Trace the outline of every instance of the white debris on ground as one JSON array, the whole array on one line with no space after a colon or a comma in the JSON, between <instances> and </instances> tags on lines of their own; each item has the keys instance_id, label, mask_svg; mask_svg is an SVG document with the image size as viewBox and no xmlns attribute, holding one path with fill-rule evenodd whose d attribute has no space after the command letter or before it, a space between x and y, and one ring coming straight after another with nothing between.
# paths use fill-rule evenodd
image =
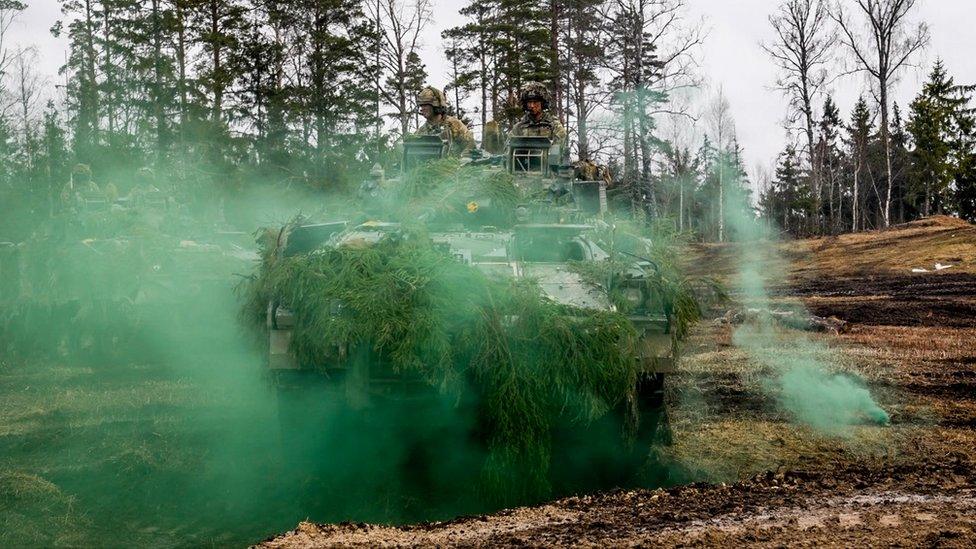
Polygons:
<instances>
[{"instance_id":1,"label":"white debris on ground","mask_svg":"<svg viewBox=\"0 0 976 549\"><path fill-rule=\"evenodd\" d=\"M934 270L937 272L953 267L953 265L944 265L938 262L934 266ZM923 268L914 268L910 270L913 273L927 273L933 271Z\"/></svg>"}]
</instances>

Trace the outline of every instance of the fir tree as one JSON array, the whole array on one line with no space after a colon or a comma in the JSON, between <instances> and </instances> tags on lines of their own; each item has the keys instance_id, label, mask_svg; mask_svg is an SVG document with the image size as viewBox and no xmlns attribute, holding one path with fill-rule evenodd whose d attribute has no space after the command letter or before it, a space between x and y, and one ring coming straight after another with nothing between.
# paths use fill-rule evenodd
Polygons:
<instances>
[{"instance_id":1,"label":"fir tree","mask_svg":"<svg viewBox=\"0 0 976 549\"><path fill-rule=\"evenodd\" d=\"M97 16L98 4L93 0L63 0L62 5L62 13L71 19L67 26L67 36L69 44L69 54L66 65L63 70L70 75L67 90L68 105L70 110L73 140L73 150L77 158L84 162L91 162L96 153L96 148L100 143L99 135L100 97L98 89L97 70L98 61L95 46L100 23ZM60 36L64 26L59 21L51 31L56 36Z\"/></svg>"},{"instance_id":2,"label":"fir tree","mask_svg":"<svg viewBox=\"0 0 976 549\"><path fill-rule=\"evenodd\" d=\"M765 217L776 222L781 229L799 235L804 231L804 226L814 205L813 197L808 186L804 183L798 154L795 146L789 145L780 156L774 178L769 188L760 196L760 207Z\"/></svg>"},{"instance_id":3,"label":"fir tree","mask_svg":"<svg viewBox=\"0 0 976 549\"><path fill-rule=\"evenodd\" d=\"M851 187L851 230L855 232L864 227L865 211L864 213L865 183L866 175L869 175L868 164L868 150L872 133L871 113L863 96L858 99L851 116L851 120L848 130L849 137L848 142L852 176Z\"/></svg>"},{"instance_id":4,"label":"fir tree","mask_svg":"<svg viewBox=\"0 0 976 549\"><path fill-rule=\"evenodd\" d=\"M906 199L908 192L909 185L908 181L911 162L909 156L908 145L909 137L902 119L901 112L897 101L893 105L890 133L891 145L892 177L894 208L893 216L897 215L898 222L905 222L908 216L913 217L913 209Z\"/></svg>"},{"instance_id":5,"label":"fir tree","mask_svg":"<svg viewBox=\"0 0 976 549\"><path fill-rule=\"evenodd\" d=\"M840 112L832 98L829 94L824 101L822 116L818 123L818 132L815 156L817 160L822 187L826 187L826 206L821 213L828 219L828 231L835 234L840 228L838 222L842 215L841 209L843 192L841 186L841 178L842 154L839 148L840 131L842 127Z\"/></svg>"},{"instance_id":6,"label":"fir tree","mask_svg":"<svg viewBox=\"0 0 976 549\"><path fill-rule=\"evenodd\" d=\"M950 156L950 137L953 111L956 105L955 99L951 96L954 85L939 59L935 65L922 91L911 104L911 116L908 128L914 142L913 161L913 198L921 203L921 214L928 215L937 212L941 213L948 197L950 183L953 179L953 169Z\"/></svg>"}]
</instances>

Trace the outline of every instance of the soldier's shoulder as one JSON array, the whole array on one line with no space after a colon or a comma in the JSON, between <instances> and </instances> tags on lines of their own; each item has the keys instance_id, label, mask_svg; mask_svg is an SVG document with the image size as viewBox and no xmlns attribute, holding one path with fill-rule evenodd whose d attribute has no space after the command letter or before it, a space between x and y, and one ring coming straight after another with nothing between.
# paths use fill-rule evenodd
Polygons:
<instances>
[{"instance_id":1,"label":"soldier's shoulder","mask_svg":"<svg viewBox=\"0 0 976 549\"><path fill-rule=\"evenodd\" d=\"M533 123L532 119L527 115L521 118L514 124L513 129L518 128L520 129L528 127L529 125Z\"/></svg>"},{"instance_id":2,"label":"soldier's shoulder","mask_svg":"<svg viewBox=\"0 0 976 549\"><path fill-rule=\"evenodd\" d=\"M445 120L446 124L453 129L460 129L467 130L467 127L465 123L456 117L452 116L448 116Z\"/></svg>"}]
</instances>

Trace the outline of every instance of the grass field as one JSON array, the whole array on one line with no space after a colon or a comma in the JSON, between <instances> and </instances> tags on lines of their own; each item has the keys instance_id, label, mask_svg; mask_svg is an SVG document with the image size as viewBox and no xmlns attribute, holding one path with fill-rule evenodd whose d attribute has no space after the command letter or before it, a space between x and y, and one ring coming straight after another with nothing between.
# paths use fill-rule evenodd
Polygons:
<instances>
[{"instance_id":1,"label":"grass field","mask_svg":"<svg viewBox=\"0 0 976 549\"><path fill-rule=\"evenodd\" d=\"M325 513L309 515L309 498L329 498L282 462L274 395L261 373L261 358L246 334L238 333L235 304L229 283L220 299L208 300L210 314L197 317L198 331L180 325L179 334L197 334L189 339L170 338L163 327L145 328L159 337L140 361L109 355L54 353L46 357L0 357L0 546L226 546L253 543L304 520L333 521L344 517ZM779 244L777 255L785 276L773 302L802 302L818 314L850 320L849 329L839 334L805 334L828 352L837 369L860 376L891 416L891 426L859 425L844 437L828 436L792 421L762 384L770 374L734 344L730 325L709 321L699 325L686 346L681 375L670 385L675 444L666 451L676 467L674 481L704 480L731 483L767 471L829 472L859 466L883 476L890 466L911 466L930 459L974 461L976 404L973 399L974 375L976 229L955 219L937 218L889 231ZM624 544L629 527L647 539L647 526L613 513L652 501L636 497L628 504L598 499L526 510L455 526L467 532L451 540L489 543L503 538L479 535L478 525L513 520L512 529L538 532L522 541L543 543L574 538L551 518L565 515L584 525L590 504L601 531L622 533L615 540ZM734 246L708 246L701 249L706 274L731 277ZM423 529L403 538L400 530L364 530L363 544L400 541L424 545ZM911 273L911 268L931 268L937 262L954 266L939 273ZM321 533L350 534L338 526L314 531L321 541L331 539ZM703 540L697 534L687 538L666 538L672 542Z\"/></svg>"}]
</instances>

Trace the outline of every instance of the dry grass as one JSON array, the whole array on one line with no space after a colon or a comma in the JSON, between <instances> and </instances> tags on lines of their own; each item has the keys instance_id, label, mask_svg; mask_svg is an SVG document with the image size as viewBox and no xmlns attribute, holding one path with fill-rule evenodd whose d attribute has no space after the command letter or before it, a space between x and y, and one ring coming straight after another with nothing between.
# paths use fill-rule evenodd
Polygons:
<instances>
[{"instance_id":1,"label":"dry grass","mask_svg":"<svg viewBox=\"0 0 976 549\"><path fill-rule=\"evenodd\" d=\"M704 323L692 335L681 363L682 375L673 381L670 395L676 444L667 453L694 473L712 480L737 480L768 469L830 467L842 462L874 463L916 460L960 451L976 458L976 394L965 393L976 374L976 327L852 325L851 330L838 336L783 332L785 340L768 342L769 352L790 356L789 338L798 337L817 342L821 358L836 371L853 373L867 381L879 402L891 414L894 424L888 427L862 426L839 438L822 435L792 423L763 392L762 382L771 375L732 344L732 326ZM851 295L817 296L817 282L862 276L866 290L886 277L907 275L915 266L931 269L936 262L954 265L947 273L976 274L976 226L950 217L934 217L881 231L767 245L761 252L770 263L768 271L804 281L813 290L802 302L819 310L843 310L853 304L879 303L898 308L907 296L892 297L883 291L862 295L857 285ZM702 270L726 280L733 280L739 244L699 246L696 262ZM936 307L966 297L927 296ZM774 298L772 307L787 307L796 302L795 298Z\"/></svg>"},{"instance_id":2,"label":"dry grass","mask_svg":"<svg viewBox=\"0 0 976 549\"><path fill-rule=\"evenodd\" d=\"M700 244L693 247L689 268L693 271L711 275L728 282L737 274L737 263L741 257L741 246L750 246L763 262L767 270L788 273L796 277L821 276L839 277L864 275L909 274L914 267L932 270L936 262L954 265L947 272L976 274L976 226L960 219L947 216L934 216L882 230L802 240L762 243L757 250L755 243L741 244Z\"/></svg>"},{"instance_id":3,"label":"dry grass","mask_svg":"<svg viewBox=\"0 0 976 549\"><path fill-rule=\"evenodd\" d=\"M971 358L976 354L976 328L952 328L919 326L915 327L895 326L870 326L860 325L840 337L846 344L863 346L871 349L873 355L880 359L904 362L915 360L963 360Z\"/></svg>"},{"instance_id":4,"label":"dry grass","mask_svg":"<svg viewBox=\"0 0 976 549\"><path fill-rule=\"evenodd\" d=\"M976 226L957 218L945 216L935 216L892 227L884 230L805 240L794 243L794 248L808 253L796 254L807 261L798 261L793 267L793 272L798 275L810 272L819 273L828 273L833 276L868 274L878 275L910 273L912 268L924 268L932 270L935 263L952 264L952 273L976 273Z\"/></svg>"}]
</instances>

